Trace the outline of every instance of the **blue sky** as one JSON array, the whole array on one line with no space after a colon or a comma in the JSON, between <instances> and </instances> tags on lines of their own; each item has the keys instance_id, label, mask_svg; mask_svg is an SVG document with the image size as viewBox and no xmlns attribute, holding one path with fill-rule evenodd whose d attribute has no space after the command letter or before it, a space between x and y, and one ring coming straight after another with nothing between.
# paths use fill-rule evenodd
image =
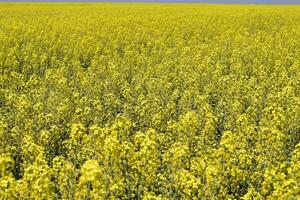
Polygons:
<instances>
[{"instance_id":1,"label":"blue sky","mask_svg":"<svg viewBox=\"0 0 300 200\"><path fill-rule=\"evenodd\" d=\"M213 3L248 3L267 4L300 4L300 0L0 0L0 2L2 1L9 2L28 1L38 2L41 1L48 1L63 2L70 1L89 2L95 2L99 1L99 2L103 1L122 2L132 2L136 1L151 2L194 2Z\"/></svg>"}]
</instances>

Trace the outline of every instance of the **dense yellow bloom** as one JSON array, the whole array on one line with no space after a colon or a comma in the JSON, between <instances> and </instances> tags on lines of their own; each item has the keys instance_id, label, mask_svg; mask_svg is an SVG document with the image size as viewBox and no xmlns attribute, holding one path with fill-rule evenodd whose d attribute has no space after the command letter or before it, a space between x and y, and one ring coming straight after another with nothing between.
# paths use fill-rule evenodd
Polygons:
<instances>
[{"instance_id":1,"label":"dense yellow bloom","mask_svg":"<svg viewBox=\"0 0 300 200\"><path fill-rule=\"evenodd\" d=\"M0 199L143 199L156 200L179 199L257 199L300 200L300 6L176 4L165 4L63 3L59 4L37 3L0 3Z\"/></svg>"}]
</instances>

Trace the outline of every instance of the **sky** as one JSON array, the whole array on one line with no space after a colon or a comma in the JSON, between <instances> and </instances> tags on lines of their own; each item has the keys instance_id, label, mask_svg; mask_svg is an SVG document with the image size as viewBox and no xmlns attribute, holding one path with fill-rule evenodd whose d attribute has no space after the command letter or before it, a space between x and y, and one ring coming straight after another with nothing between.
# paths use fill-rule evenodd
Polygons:
<instances>
[{"instance_id":1,"label":"sky","mask_svg":"<svg viewBox=\"0 0 300 200\"><path fill-rule=\"evenodd\" d=\"M239 3L243 4L247 3L254 4L300 4L300 0L0 0L0 1L11 2L31 1L36 2L48 2L46 1L55 2L64 2L68 1L85 2L99 2L103 1L120 2L137 2L135 1L142 2L192 2L211 3Z\"/></svg>"}]
</instances>

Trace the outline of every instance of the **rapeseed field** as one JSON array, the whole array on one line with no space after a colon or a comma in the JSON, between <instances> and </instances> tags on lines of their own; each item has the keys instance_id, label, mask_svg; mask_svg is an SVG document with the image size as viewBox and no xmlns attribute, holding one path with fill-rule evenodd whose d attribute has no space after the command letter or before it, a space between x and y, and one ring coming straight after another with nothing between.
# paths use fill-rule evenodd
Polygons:
<instances>
[{"instance_id":1,"label":"rapeseed field","mask_svg":"<svg viewBox=\"0 0 300 200\"><path fill-rule=\"evenodd\" d=\"M138 3L0 3L0 199L48 200L57 199L144 199L149 200L192 199L295 200L300 199L300 6L230 5Z\"/></svg>"}]
</instances>

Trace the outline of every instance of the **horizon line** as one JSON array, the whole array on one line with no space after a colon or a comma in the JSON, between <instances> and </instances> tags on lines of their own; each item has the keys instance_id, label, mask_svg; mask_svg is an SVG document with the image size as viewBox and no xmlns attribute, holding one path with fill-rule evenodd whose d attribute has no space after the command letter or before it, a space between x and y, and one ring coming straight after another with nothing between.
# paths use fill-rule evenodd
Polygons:
<instances>
[{"instance_id":1,"label":"horizon line","mask_svg":"<svg viewBox=\"0 0 300 200\"><path fill-rule=\"evenodd\" d=\"M199 0L194 0L186 1L182 0L177 1L171 0L145 0L147 1L139 0L128 1L126 0L89 0L85 1L79 0L67 0L63 1L43 0L39 1L31 0L18 0L2 1L0 0L0 3L163 3L170 4L174 3L174 4L178 3L183 4L185 3L190 4L195 3L193 4L198 4L219 5L300 5L300 1L299 3L286 3L282 2L282 3L261 2L255 2L257 3L251 2L207 2Z\"/></svg>"}]
</instances>

